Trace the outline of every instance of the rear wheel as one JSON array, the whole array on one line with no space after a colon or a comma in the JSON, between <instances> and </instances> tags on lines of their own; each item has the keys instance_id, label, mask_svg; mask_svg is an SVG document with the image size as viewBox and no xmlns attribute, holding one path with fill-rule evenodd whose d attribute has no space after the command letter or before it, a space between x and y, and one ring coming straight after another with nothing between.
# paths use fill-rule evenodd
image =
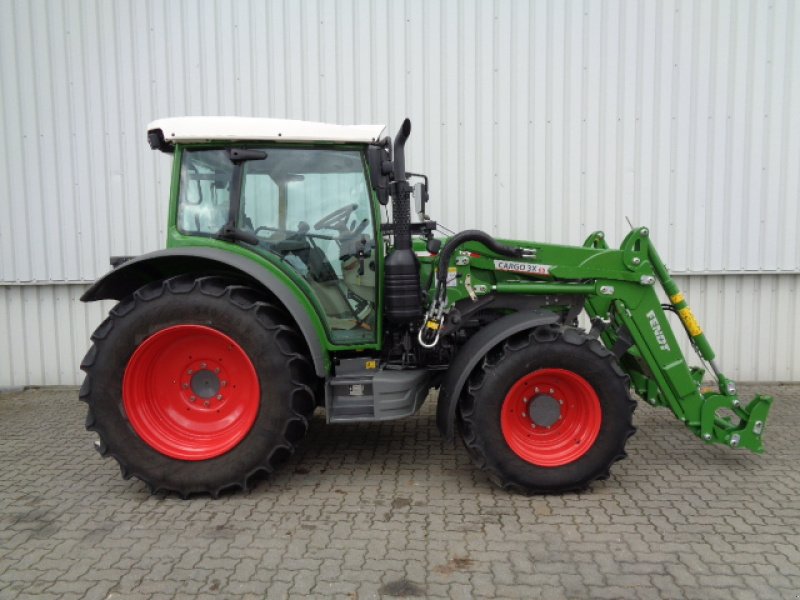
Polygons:
<instances>
[{"instance_id":1,"label":"rear wheel","mask_svg":"<svg viewBox=\"0 0 800 600\"><path fill-rule=\"evenodd\" d=\"M574 328L546 325L513 337L491 352L473 373L459 404L459 420L464 442L475 463L499 486L530 493L550 493L585 489L594 480L607 478L612 464L625 456L625 442L635 432L631 417L636 404L630 397L628 379L611 354L602 344Z\"/></svg>"},{"instance_id":2,"label":"rear wheel","mask_svg":"<svg viewBox=\"0 0 800 600\"><path fill-rule=\"evenodd\" d=\"M81 365L87 374L79 396L89 404L86 427L100 435L99 451L118 460L124 477L137 476L153 490L175 491L183 496L203 491L217 496L225 488L246 487L255 475L271 473L288 456L305 433L315 405L316 378L303 343L285 312L249 288L230 284L216 277L181 276L147 285L119 303L92 336L94 344Z\"/></svg>"}]
</instances>

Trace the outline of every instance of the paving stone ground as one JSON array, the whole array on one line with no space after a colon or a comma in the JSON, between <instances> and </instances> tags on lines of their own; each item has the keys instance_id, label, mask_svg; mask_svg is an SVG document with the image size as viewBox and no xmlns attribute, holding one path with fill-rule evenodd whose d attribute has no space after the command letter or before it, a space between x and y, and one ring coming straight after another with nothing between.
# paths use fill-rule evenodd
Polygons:
<instances>
[{"instance_id":1,"label":"paving stone ground","mask_svg":"<svg viewBox=\"0 0 800 600\"><path fill-rule=\"evenodd\" d=\"M702 444L665 410L640 405L635 418L639 431L629 443L629 458L616 466L611 479L582 494L528 498L496 490L471 465L461 445L443 443L435 428L432 402L418 416L404 421L371 425L327 426L318 414L303 447L278 476L251 491L226 495L219 499L151 496L141 482L122 480L115 462L102 459L92 448L93 435L83 429L85 406L77 401L77 390L37 390L0 394L0 598L297 598L331 596L352 599L403 597L460 598L639 598L740 600L800 597L800 385L741 386L745 398L757 390L777 397L766 432L767 452L763 455Z\"/></svg>"}]
</instances>

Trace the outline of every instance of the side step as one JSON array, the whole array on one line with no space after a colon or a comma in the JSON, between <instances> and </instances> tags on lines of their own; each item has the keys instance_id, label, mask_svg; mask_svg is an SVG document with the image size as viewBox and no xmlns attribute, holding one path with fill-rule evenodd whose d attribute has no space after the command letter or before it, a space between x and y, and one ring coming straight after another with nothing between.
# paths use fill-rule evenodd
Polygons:
<instances>
[{"instance_id":1,"label":"side step","mask_svg":"<svg viewBox=\"0 0 800 600\"><path fill-rule=\"evenodd\" d=\"M328 423L392 420L412 415L420 409L430 389L431 371L424 369L392 370L382 370L377 367L377 362L371 359L342 359L336 369L336 375L326 382L326 413Z\"/></svg>"}]
</instances>

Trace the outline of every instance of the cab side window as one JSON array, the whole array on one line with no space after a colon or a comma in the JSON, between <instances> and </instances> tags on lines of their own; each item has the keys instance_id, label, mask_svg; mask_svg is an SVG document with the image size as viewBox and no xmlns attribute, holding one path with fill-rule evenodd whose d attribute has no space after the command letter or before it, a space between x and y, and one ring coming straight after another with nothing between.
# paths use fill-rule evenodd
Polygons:
<instances>
[{"instance_id":1,"label":"cab side window","mask_svg":"<svg viewBox=\"0 0 800 600\"><path fill-rule=\"evenodd\" d=\"M230 204L230 186L233 166L224 150L185 150L183 159L177 220L178 229L185 234L211 235L217 233L227 222Z\"/></svg>"}]
</instances>

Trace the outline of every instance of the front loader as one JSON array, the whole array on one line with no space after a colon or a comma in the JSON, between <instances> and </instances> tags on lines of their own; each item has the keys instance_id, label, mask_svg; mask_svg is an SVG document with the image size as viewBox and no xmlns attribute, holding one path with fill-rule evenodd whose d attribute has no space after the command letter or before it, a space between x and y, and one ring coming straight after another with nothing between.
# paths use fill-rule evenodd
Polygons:
<instances>
[{"instance_id":1,"label":"front loader","mask_svg":"<svg viewBox=\"0 0 800 600\"><path fill-rule=\"evenodd\" d=\"M474 461L498 486L531 494L580 490L608 476L632 432L633 394L652 405L668 407L701 440L760 452L771 397L758 395L745 406L739 400L734 382L723 374L705 334L657 252L646 227L633 228L617 250L608 247L603 232L595 232L580 247L498 239L475 229L437 238L438 224L427 217L428 177L406 171L404 149L412 127L407 119L394 139L382 137L383 126L343 126L286 120L221 117L184 117L156 121L147 128L150 147L173 156L167 249L136 257L115 257L111 271L84 293L83 300L115 299L118 303L92 336L93 344L81 366L87 374L79 396L88 403L87 428L98 433L97 450L118 460L124 477L137 476L153 490L173 491L183 496L247 487L257 477L272 472L295 451L318 407L330 423L392 420L416 414L433 388L438 390L436 424L447 440L458 432ZM666 313L675 312L716 386L703 388L706 369L687 365ZM383 208L391 202L392 218L382 218ZM412 196L420 219L412 221Z\"/></svg>"}]
</instances>

